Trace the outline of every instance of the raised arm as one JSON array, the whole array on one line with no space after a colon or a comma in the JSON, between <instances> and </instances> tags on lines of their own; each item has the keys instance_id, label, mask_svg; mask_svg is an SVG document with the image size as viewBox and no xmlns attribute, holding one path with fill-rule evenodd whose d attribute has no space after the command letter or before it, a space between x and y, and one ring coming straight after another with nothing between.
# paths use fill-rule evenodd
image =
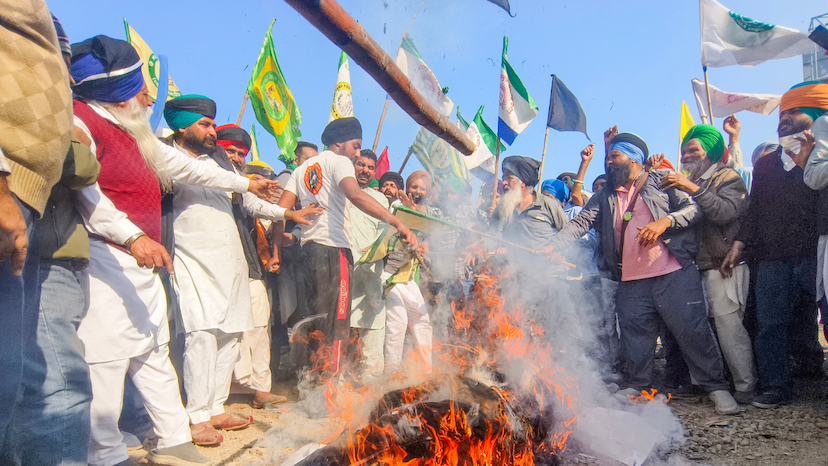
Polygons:
<instances>
[{"instance_id":1,"label":"raised arm","mask_svg":"<svg viewBox=\"0 0 828 466\"><path fill-rule=\"evenodd\" d=\"M585 176L588 168L594 156L594 144L590 144L580 153L581 161L576 177L573 181L573 186L571 192L572 203L577 206L584 206L585 203L583 199L582 192Z\"/></svg>"},{"instance_id":2,"label":"raised arm","mask_svg":"<svg viewBox=\"0 0 828 466\"><path fill-rule=\"evenodd\" d=\"M403 241L411 247L416 249L418 242L416 236L396 217L369 195L360 189L355 178L347 177L341 180L339 186L349 200L358 208L369 215L382 221L388 223L398 230Z\"/></svg>"}]
</instances>

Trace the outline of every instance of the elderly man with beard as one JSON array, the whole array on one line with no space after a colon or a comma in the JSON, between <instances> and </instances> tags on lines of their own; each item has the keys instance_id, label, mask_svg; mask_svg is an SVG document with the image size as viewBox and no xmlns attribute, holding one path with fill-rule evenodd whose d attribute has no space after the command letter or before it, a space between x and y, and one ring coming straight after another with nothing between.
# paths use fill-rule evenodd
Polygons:
<instances>
[{"instance_id":1,"label":"elderly man with beard","mask_svg":"<svg viewBox=\"0 0 828 466\"><path fill-rule=\"evenodd\" d=\"M173 278L179 298L180 322L185 333L184 364L184 388L187 395L186 407L192 424L192 435L197 444L216 445L224 439L215 429L236 430L251 424L252 419L237 419L224 412L224 403L228 397L234 367L239 358L239 340L243 332L254 330L249 278L261 281L262 274L256 245L245 224L246 214L274 221L288 220L307 225L306 215L319 215L322 210L308 204L301 211L288 210L265 202L250 194L229 196L221 190L184 184L173 184L173 201L175 245L174 262L179 271ZM212 100L200 95L183 95L167 102L164 111L165 120L173 131L173 147L202 164L236 173L222 146L218 145L214 119L216 107ZM255 401L266 403L267 393L262 393Z\"/></svg>"},{"instance_id":2,"label":"elderly man with beard","mask_svg":"<svg viewBox=\"0 0 828 466\"><path fill-rule=\"evenodd\" d=\"M362 128L357 118L342 118L330 122L322 133L321 140L329 149L306 161L293 172L279 201L281 207L291 209L298 201L302 206L317 203L325 210L308 226L302 225L302 245L305 285L312 312L328 314L322 330L330 350L329 357L317 361L318 367L326 372L325 376L339 373L344 342L349 337L351 312L350 278L353 261L351 253L351 225L348 201L364 212L397 228L403 241L413 247L417 246L417 239L407 227L369 194L361 190L356 180L354 164L359 156L362 139ZM277 244L273 256L266 267L271 271L278 271L281 244ZM284 226L281 222L276 224L273 237L282 239Z\"/></svg>"},{"instance_id":3,"label":"elderly man with beard","mask_svg":"<svg viewBox=\"0 0 828 466\"><path fill-rule=\"evenodd\" d=\"M383 301L381 276L382 270L382 261L372 263L356 264L352 272L352 305L351 328L358 332L362 351L361 374L371 377L380 376L384 367L383 349L386 315ZM352 204L350 210L352 231L351 242L351 250L354 258L358 260L366 249L370 247L380 235L382 222L374 217L365 213ZM376 171L376 154L368 149L362 149L355 163L356 177L360 189L372 197L384 207L388 209L388 201L384 195L370 187Z\"/></svg>"},{"instance_id":4,"label":"elderly man with beard","mask_svg":"<svg viewBox=\"0 0 828 466\"><path fill-rule=\"evenodd\" d=\"M739 263L742 250L747 245L751 245L758 262L756 293L758 333L754 344L761 392L751 404L760 408L772 408L791 401L792 376L789 360L791 346L814 347L813 373L820 375L821 356L816 353L816 286L819 273L817 258L820 233L828 233L826 218L824 183L817 175L824 170L821 162L824 157L825 141L819 141L821 150L813 151L816 142L810 132L817 120L822 127L826 118L820 118L828 108L828 84L806 82L794 87L783 95L780 107L778 134L782 151L761 157L754 165L750 204L738 236L722 266L724 270L734 269ZM794 330L796 322L807 322L803 329ZM814 191L811 187L822 187L824 191ZM796 338L805 340L793 344ZM798 307L800 300L806 304Z\"/></svg>"},{"instance_id":5,"label":"elderly man with beard","mask_svg":"<svg viewBox=\"0 0 828 466\"><path fill-rule=\"evenodd\" d=\"M141 72L141 62L134 48L126 42L99 36L73 46L71 73L75 83L75 136L95 152L101 165L98 183L78 192L79 209L91 235L90 246L88 310L78 329L89 367L93 397L91 405L92 427L88 461L95 465L131 464L118 426L126 375L133 380L153 421L155 433L159 438L157 448L149 453L148 459L159 464L203 464L208 462L192 445L187 414L181 402L177 376L169 359L167 305L161 280L152 269L165 267L173 273L172 260L161 244L161 187L168 189L175 183L197 184L226 191L244 192L249 189L261 196L270 196L274 184L247 179L221 169L201 164L158 141L149 125L146 108L151 104Z\"/></svg>"},{"instance_id":6,"label":"elderly man with beard","mask_svg":"<svg viewBox=\"0 0 828 466\"><path fill-rule=\"evenodd\" d=\"M737 172L722 161L725 151L724 138L714 126L705 124L692 127L685 136L682 146L682 168L689 172L688 176L677 173L669 173L664 180L667 189L677 188L691 195L705 216L698 231L699 250L696 256L696 262L701 272L710 312L712 316L723 355L732 376L736 392L733 397L741 404L750 403L753 398L756 381L751 340L742 322L748 293L749 271L747 265L740 264L734 268L721 268L724 259L733 243L748 205L748 193L744 182Z\"/></svg>"},{"instance_id":7,"label":"elderly man with beard","mask_svg":"<svg viewBox=\"0 0 828 466\"><path fill-rule=\"evenodd\" d=\"M579 215L564 227L551 243L558 251L574 242L593 227L600 233L604 260L602 267L610 271L613 279L620 282L616 295L616 307L621 333L621 352L624 365L622 372L626 387L620 394L635 394L652 386L656 341L661 319L675 337L695 381L709 393L717 411L722 414L736 414L740 409L729 392L720 351L709 323L700 275L693 259L697 250L695 227L702 219L700 209L685 192L674 188L661 188L665 173L660 171L649 172L643 168L648 155L647 144L639 137L631 133L619 133L612 138L607 151L606 168L608 177L607 186L590 200Z\"/></svg>"}]
</instances>

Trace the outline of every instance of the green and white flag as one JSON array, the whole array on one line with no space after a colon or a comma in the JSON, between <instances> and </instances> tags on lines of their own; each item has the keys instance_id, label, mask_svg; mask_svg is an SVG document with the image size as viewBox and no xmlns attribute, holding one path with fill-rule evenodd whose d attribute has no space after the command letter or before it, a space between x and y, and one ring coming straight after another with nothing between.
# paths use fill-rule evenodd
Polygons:
<instances>
[{"instance_id":1,"label":"green and white flag","mask_svg":"<svg viewBox=\"0 0 828 466\"><path fill-rule=\"evenodd\" d=\"M427 102L441 114L445 116L449 116L454 106L453 102L445 95L445 91L440 85L436 77L430 69L424 62L418 50L408 34L404 35L395 61L398 66L406 76L417 91L425 98Z\"/></svg>"},{"instance_id":2,"label":"green and white flag","mask_svg":"<svg viewBox=\"0 0 828 466\"><path fill-rule=\"evenodd\" d=\"M416 137L411 149L424 168L430 175L434 184L439 187L444 185L448 178L455 177L465 181L470 181L470 174L465 162L465 156L445 141L422 127Z\"/></svg>"},{"instance_id":3,"label":"green and white flag","mask_svg":"<svg viewBox=\"0 0 828 466\"><path fill-rule=\"evenodd\" d=\"M495 170L494 159L494 154L496 147L496 135L492 129L483 121L482 114L484 106L480 107L472 122L465 121L460 112L460 107L458 106L456 114L458 119L458 126L475 145L475 151L470 155L465 157L466 165L473 175L478 170L483 170L493 175ZM487 179L492 177L488 175Z\"/></svg>"},{"instance_id":4,"label":"green and white flag","mask_svg":"<svg viewBox=\"0 0 828 466\"><path fill-rule=\"evenodd\" d=\"M329 123L336 119L354 117L353 104L351 91L349 63L347 54L343 51L340 56L338 68L337 79L331 110L329 117Z\"/></svg>"},{"instance_id":5,"label":"green and white flag","mask_svg":"<svg viewBox=\"0 0 828 466\"><path fill-rule=\"evenodd\" d=\"M809 38L807 34L794 29L756 21L732 11L714 0L700 0L701 53L703 66L714 67L722 67L736 65L751 67L767 60L787 58L813 52L816 46Z\"/></svg>"},{"instance_id":6,"label":"green and white flag","mask_svg":"<svg viewBox=\"0 0 828 466\"><path fill-rule=\"evenodd\" d=\"M538 114L538 106L532 98L507 59L508 38L504 36L502 58L499 106L499 114L497 134L508 144L512 145L516 136L524 131L529 124Z\"/></svg>"}]
</instances>

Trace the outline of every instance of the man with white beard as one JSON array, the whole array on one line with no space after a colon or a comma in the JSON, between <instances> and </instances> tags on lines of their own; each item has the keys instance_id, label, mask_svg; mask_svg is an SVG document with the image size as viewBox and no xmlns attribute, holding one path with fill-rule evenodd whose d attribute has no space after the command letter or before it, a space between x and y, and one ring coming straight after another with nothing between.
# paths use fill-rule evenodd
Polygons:
<instances>
[{"instance_id":1,"label":"man with white beard","mask_svg":"<svg viewBox=\"0 0 828 466\"><path fill-rule=\"evenodd\" d=\"M95 152L101 165L98 183L78 193L79 208L90 233L89 308L78 329L89 365L93 396L91 407L92 426L89 459L91 465L132 464L118 426L123 399L125 375L129 375L141 394L159 440L157 447L146 458L157 464L195 465L209 462L192 445L187 414L181 402L176 373L169 359L169 334L166 299L160 278L152 269L164 267L173 273L172 260L161 244L161 186L168 190L173 183L197 184L230 192L253 192L261 197L271 196L275 183L251 180L227 171L201 164L158 141L148 125L146 107L151 104L141 72L141 62L134 48L126 42L103 36L98 36L73 46L71 74L75 82L75 136Z\"/></svg>"},{"instance_id":2,"label":"man with white beard","mask_svg":"<svg viewBox=\"0 0 828 466\"><path fill-rule=\"evenodd\" d=\"M741 404L751 403L756 385L752 343L743 322L748 290L749 272L746 264L740 264L733 268L722 268L722 264L736 237L748 206L747 187L738 173L724 162L725 146L723 136L713 125L702 124L693 126L683 140L681 166L689 175L672 172L666 176L664 183L667 188L677 188L691 195L702 211L704 218L699 228L699 250L696 256L696 262L700 270L710 311L724 358L730 370L736 391L733 397Z\"/></svg>"}]
</instances>

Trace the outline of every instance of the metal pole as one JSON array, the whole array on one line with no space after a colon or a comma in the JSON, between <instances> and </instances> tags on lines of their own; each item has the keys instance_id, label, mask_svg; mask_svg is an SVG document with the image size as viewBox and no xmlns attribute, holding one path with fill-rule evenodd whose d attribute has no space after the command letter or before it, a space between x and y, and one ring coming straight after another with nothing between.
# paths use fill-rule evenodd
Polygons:
<instances>
[{"instance_id":1,"label":"metal pole","mask_svg":"<svg viewBox=\"0 0 828 466\"><path fill-rule=\"evenodd\" d=\"M237 120L236 125L239 126L241 122L246 106L248 99L249 98L248 93L245 93L242 106Z\"/></svg>"},{"instance_id":2,"label":"metal pole","mask_svg":"<svg viewBox=\"0 0 828 466\"><path fill-rule=\"evenodd\" d=\"M387 94L386 98L379 122L374 141L372 147L372 152L376 152L381 131L386 113L389 106L390 100L390 96Z\"/></svg>"},{"instance_id":3,"label":"metal pole","mask_svg":"<svg viewBox=\"0 0 828 466\"><path fill-rule=\"evenodd\" d=\"M401 175L402 175L403 170L407 163L409 159L413 152L411 148L409 148L407 155L406 155L402 164L400 168L398 173Z\"/></svg>"},{"instance_id":4,"label":"metal pole","mask_svg":"<svg viewBox=\"0 0 828 466\"><path fill-rule=\"evenodd\" d=\"M707 97L708 107L710 115L709 116L709 124L713 125L714 123L712 112L712 103L709 84L707 66L704 66L703 69L704 74L705 86ZM703 119L704 121L704 116ZM708 122L703 122L706 123Z\"/></svg>"},{"instance_id":5,"label":"metal pole","mask_svg":"<svg viewBox=\"0 0 828 466\"><path fill-rule=\"evenodd\" d=\"M496 146L495 163L495 168L493 188L492 203L492 209L496 206L497 183L499 182L499 169L500 163L499 161L501 145L501 139L498 134Z\"/></svg>"},{"instance_id":6,"label":"metal pole","mask_svg":"<svg viewBox=\"0 0 828 466\"><path fill-rule=\"evenodd\" d=\"M543 178L543 173L545 161L545 156L547 149L548 137L550 128L547 125L545 132L544 145L542 154L542 158L539 176L539 183L542 182Z\"/></svg>"}]
</instances>

